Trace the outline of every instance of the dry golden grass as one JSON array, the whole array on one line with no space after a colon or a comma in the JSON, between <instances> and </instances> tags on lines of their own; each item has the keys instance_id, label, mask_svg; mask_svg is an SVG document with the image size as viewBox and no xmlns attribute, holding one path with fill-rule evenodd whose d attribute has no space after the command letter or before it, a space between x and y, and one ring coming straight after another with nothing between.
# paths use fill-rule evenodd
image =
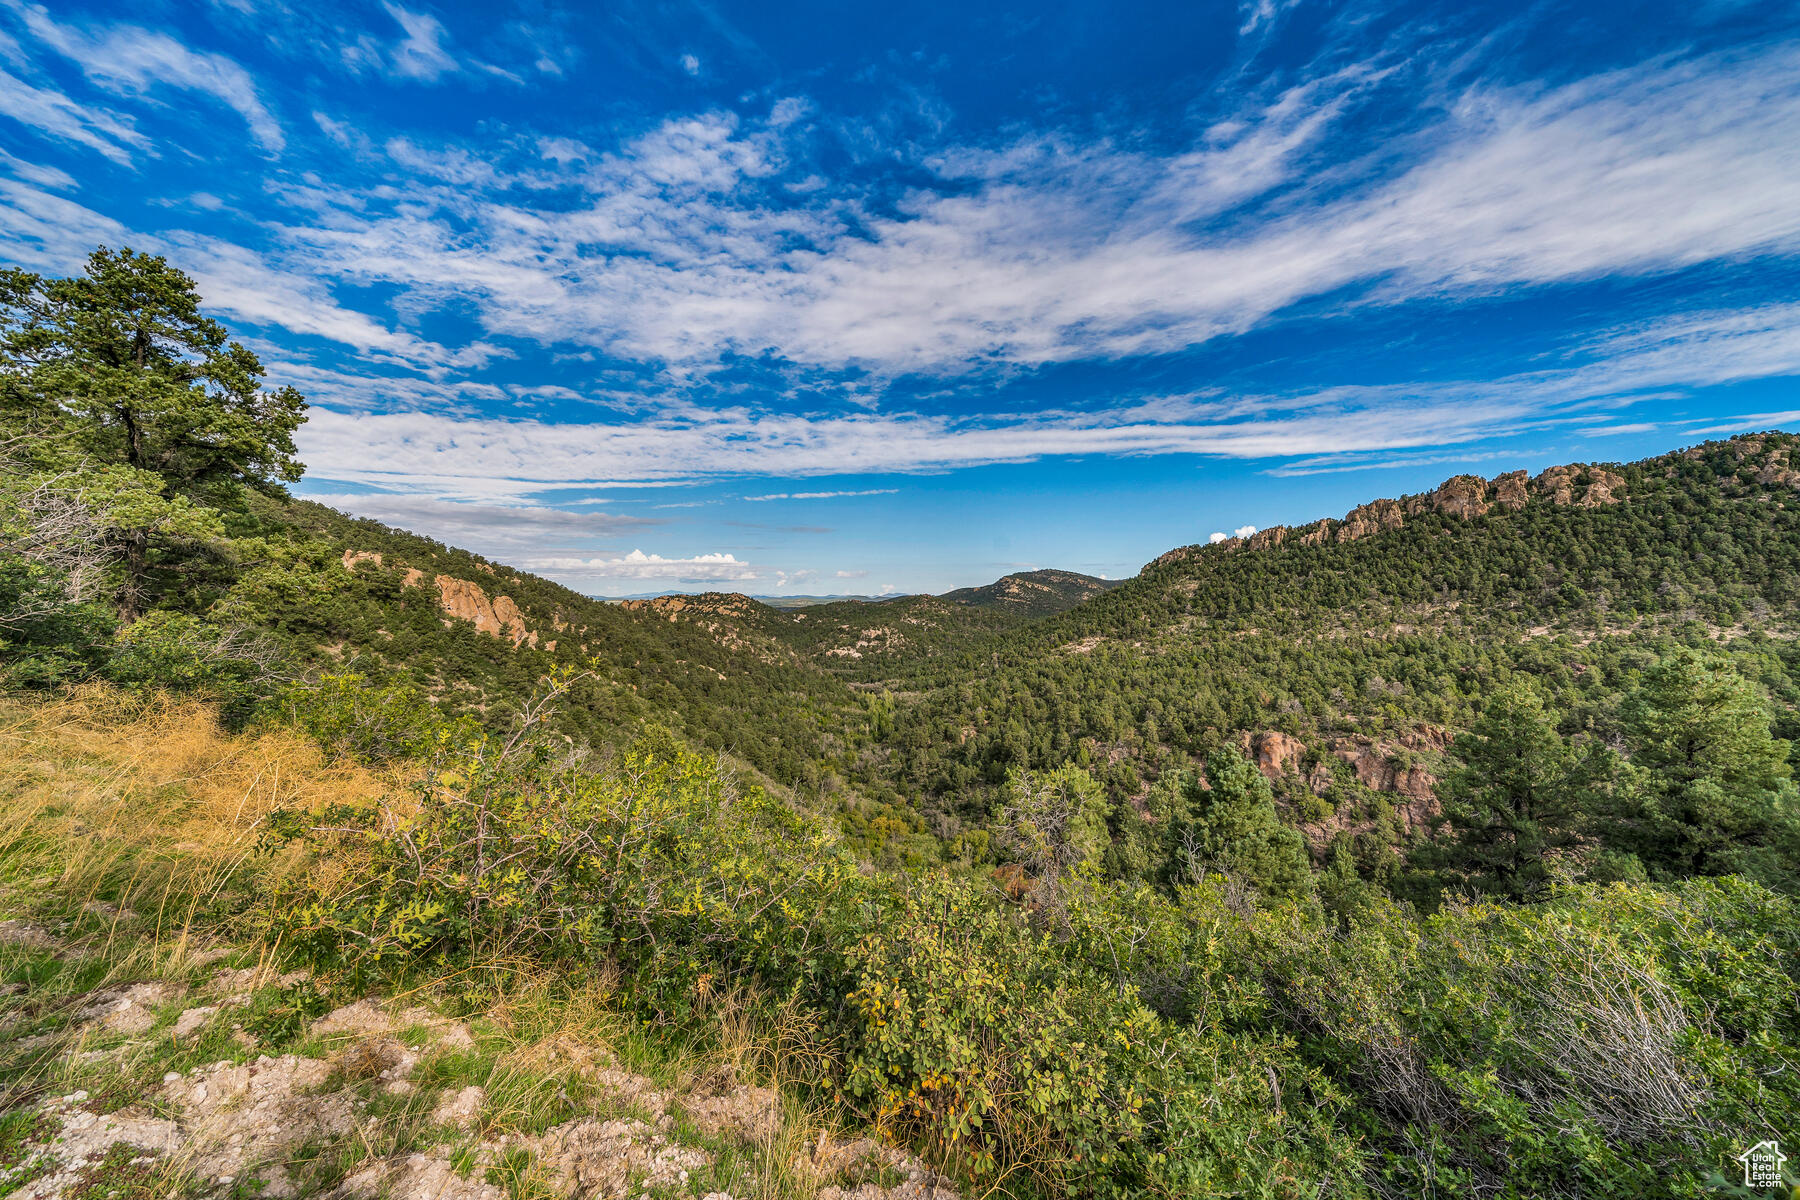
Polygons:
<instances>
[{"instance_id":1,"label":"dry golden grass","mask_svg":"<svg viewBox=\"0 0 1800 1200\"><path fill-rule=\"evenodd\" d=\"M295 859L254 855L260 827L274 808L367 803L395 787L392 776L350 764L326 762L316 746L297 732L277 731L237 737L222 730L208 705L160 696L140 697L96 685L56 698L0 698L0 860L38 892L78 906L101 898L152 917L157 942L182 935L194 913L251 870L277 873L294 868Z\"/></svg>"}]
</instances>

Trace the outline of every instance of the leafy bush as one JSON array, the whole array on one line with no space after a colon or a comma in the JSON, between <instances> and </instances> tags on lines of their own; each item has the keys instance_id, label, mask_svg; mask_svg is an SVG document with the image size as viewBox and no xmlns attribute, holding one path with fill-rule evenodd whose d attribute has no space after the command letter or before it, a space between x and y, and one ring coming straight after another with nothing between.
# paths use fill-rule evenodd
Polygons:
<instances>
[{"instance_id":1,"label":"leafy bush","mask_svg":"<svg viewBox=\"0 0 1800 1200\"><path fill-rule=\"evenodd\" d=\"M1354 1192L1361 1167L1354 1146L1331 1126L1338 1108L1330 1086L1299 1062L1293 1042L1276 1031L1227 1028L1222 1022L1170 1020L1144 1005L1130 971L1113 954L1091 952L1129 938L1128 954L1157 938L1172 958L1194 948L1186 915L1147 891L1120 901L1093 893L1069 908L1068 941L1035 931L1019 912L995 906L985 890L939 876L916 887L848 952L857 973L845 1090L869 1117L981 1180L1026 1174L1047 1194L1293 1197L1334 1178Z\"/></svg>"},{"instance_id":2,"label":"leafy bush","mask_svg":"<svg viewBox=\"0 0 1800 1200\"><path fill-rule=\"evenodd\" d=\"M465 748L447 737L413 788L410 805L278 815L271 836L309 842L340 869L308 885L304 893L276 898L271 917L284 936L365 971L397 958L422 955L441 961L501 962L520 955L627 971L641 1001L660 1016L680 1017L740 973L791 981L813 951L807 935L855 869L826 828L793 812L758 788L738 786L664 732L652 731L599 771L557 739L529 736L546 716L539 708L510 740L482 737Z\"/></svg>"},{"instance_id":3,"label":"leafy bush","mask_svg":"<svg viewBox=\"0 0 1800 1200\"><path fill-rule=\"evenodd\" d=\"M271 694L284 679L286 665L282 649L265 635L241 629L221 628L187 614L160 609L124 626L105 673L111 680L129 687L206 693L217 699L227 720L237 724L249 716L254 706Z\"/></svg>"},{"instance_id":4,"label":"leafy bush","mask_svg":"<svg viewBox=\"0 0 1800 1200\"><path fill-rule=\"evenodd\" d=\"M279 708L283 716L311 736L331 755L367 762L430 758L453 746L466 747L479 739L480 727L470 716L447 717L420 688L406 683L378 687L362 673L328 673L315 680L290 686L282 695Z\"/></svg>"},{"instance_id":5,"label":"leafy bush","mask_svg":"<svg viewBox=\"0 0 1800 1200\"><path fill-rule=\"evenodd\" d=\"M1766 1125L1785 1129L1800 1106L1793 1078L1800 1063L1800 990L1793 973L1800 942L1800 913L1791 902L1745 881L1693 881L1673 891L1626 885L1564 889L1542 906L1452 905L1420 924L1391 908L1339 938L1313 931L1261 950L1275 1005L1289 1016L1323 1066L1359 1098L1360 1125L1379 1151L1378 1177L1397 1192L1451 1188L1514 1196L1576 1193L1630 1196L1692 1193L1708 1165L1722 1166Z\"/></svg>"}]
</instances>

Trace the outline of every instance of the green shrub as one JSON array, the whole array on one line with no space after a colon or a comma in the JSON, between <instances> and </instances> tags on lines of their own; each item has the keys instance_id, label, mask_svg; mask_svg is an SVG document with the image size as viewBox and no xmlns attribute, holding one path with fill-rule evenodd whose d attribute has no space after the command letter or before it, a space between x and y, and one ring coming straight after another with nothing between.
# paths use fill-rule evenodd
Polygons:
<instances>
[{"instance_id":1,"label":"green shrub","mask_svg":"<svg viewBox=\"0 0 1800 1200\"><path fill-rule=\"evenodd\" d=\"M270 918L283 935L325 957L367 970L416 955L446 962L500 962L519 956L624 970L640 1000L659 1015L677 1017L742 973L793 983L815 952L811 928L823 919L854 868L827 828L792 811L757 787L738 787L709 760L684 750L666 733L652 731L603 768L565 758L570 748L558 738L534 738L528 728L507 741L483 737L464 749L446 739L414 787L413 806L278 815L271 836L309 841L340 869L273 903Z\"/></svg>"},{"instance_id":2,"label":"green shrub","mask_svg":"<svg viewBox=\"0 0 1800 1200\"><path fill-rule=\"evenodd\" d=\"M289 687L281 697L279 708L284 717L316 739L330 754L367 762L428 758L445 753L449 747L466 747L478 740L480 727L470 716L447 717L420 688L407 684L379 686L360 673L328 673L315 680Z\"/></svg>"},{"instance_id":3,"label":"green shrub","mask_svg":"<svg viewBox=\"0 0 1800 1200\"><path fill-rule=\"evenodd\" d=\"M1299 1197L1327 1179L1354 1195L1361 1166L1355 1147L1334 1128L1342 1104L1328 1081L1300 1061L1293 1040L1269 1024L1252 976L1234 980L1222 968L1209 994L1174 1020L1149 1008L1140 997L1137 983L1180 962L1208 976L1223 945L1206 931L1201 906L1232 922L1218 884L1186 910L1146 890L1122 897L1091 890L1069 906L1065 938L1034 931L1021 912L995 906L982 888L937 877L910 891L849 953L857 973L845 1090L866 1115L986 1182L1025 1172L1048 1194Z\"/></svg>"},{"instance_id":4,"label":"green shrub","mask_svg":"<svg viewBox=\"0 0 1800 1200\"><path fill-rule=\"evenodd\" d=\"M1745 881L1693 881L1673 890L1625 884L1564 889L1545 904L1451 906L1421 923L1391 907L1355 923L1343 937L1313 931L1261 949L1275 1005L1289 1014L1318 1062L1358 1098L1358 1125L1379 1151L1377 1175L1396 1191L1451 1187L1507 1196L1570 1194L1633 1196L1697 1194L1702 1176L1772 1128L1789 1128L1800 1104L1793 1078L1800 1067L1800 994L1793 973L1800 942L1800 915L1791 902Z\"/></svg>"}]
</instances>

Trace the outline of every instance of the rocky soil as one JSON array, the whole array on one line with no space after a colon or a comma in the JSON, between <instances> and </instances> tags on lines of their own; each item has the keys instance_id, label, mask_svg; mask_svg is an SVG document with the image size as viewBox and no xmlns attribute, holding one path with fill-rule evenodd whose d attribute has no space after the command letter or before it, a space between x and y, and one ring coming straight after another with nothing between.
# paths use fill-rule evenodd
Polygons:
<instances>
[{"instance_id":1,"label":"rocky soil","mask_svg":"<svg viewBox=\"0 0 1800 1200\"><path fill-rule=\"evenodd\" d=\"M71 1019L45 1032L26 1033L18 1012L0 1018L0 1056L67 1056L86 1079L155 1078L157 1060L179 1064L200 1047L228 1046L230 1055L166 1071L146 1089L93 1088L48 1095L0 1089L0 1118L22 1132L8 1154L0 1135L0 1192L10 1200L88 1200L92 1197L331 1197L335 1200L503 1200L517 1196L584 1197L691 1196L714 1200L797 1193L826 1200L954 1200L951 1184L909 1156L865 1138L791 1137L780 1094L719 1069L681 1091L624 1068L608 1046L576 1043L553 1046L541 1056L568 1079L558 1120L522 1129L506 1098L455 1080L455 1067L481 1053L469 1023L417 1007L360 999L305 1022L280 1046L265 1047L246 1028L264 998L308 989L306 972L216 968L198 984L159 978L105 986L59 1006ZM16 920L0 923L0 944L37 953L76 955L51 928ZM769 1189L771 1174L802 1185ZM759 1160L781 1154L776 1172Z\"/></svg>"}]
</instances>

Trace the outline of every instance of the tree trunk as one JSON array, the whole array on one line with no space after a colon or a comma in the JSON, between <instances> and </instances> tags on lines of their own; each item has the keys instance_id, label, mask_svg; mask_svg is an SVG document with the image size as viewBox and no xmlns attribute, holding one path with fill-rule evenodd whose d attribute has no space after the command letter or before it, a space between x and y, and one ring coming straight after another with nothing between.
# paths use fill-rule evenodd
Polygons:
<instances>
[{"instance_id":1,"label":"tree trunk","mask_svg":"<svg viewBox=\"0 0 1800 1200\"><path fill-rule=\"evenodd\" d=\"M133 529L125 533L124 539L126 578L119 600L120 616L126 621L134 621L142 615L145 607L148 582L148 531L141 529Z\"/></svg>"}]
</instances>

